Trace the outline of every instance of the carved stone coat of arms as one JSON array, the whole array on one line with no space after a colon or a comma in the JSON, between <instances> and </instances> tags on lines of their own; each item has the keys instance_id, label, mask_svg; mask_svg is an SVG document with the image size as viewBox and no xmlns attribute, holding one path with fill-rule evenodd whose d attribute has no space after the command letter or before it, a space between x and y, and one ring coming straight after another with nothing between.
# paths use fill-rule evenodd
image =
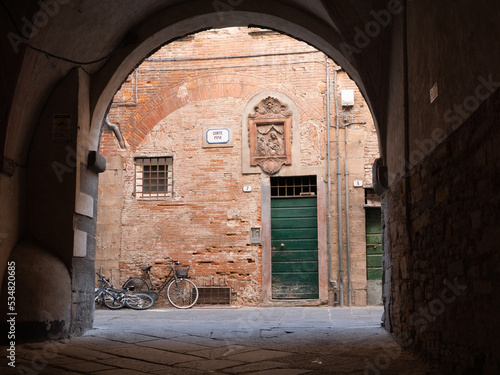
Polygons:
<instances>
[{"instance_id":1,"label":"carved stone coat of arms","mask_svg":"<svg viewBox=\"0 0 500 375\"><path fill-rule=\"evenodd\" d=\"M292 162L291 152L292 132L292 112L288 111L285 105L275 98L268 97L259 103L255 108L255 112L249 115L248 123L249 127L250 159L251 166L260 166L263 171L269 174L274 174L278 172L283 165L290 165Z\"/></svg>"}]
</instances>

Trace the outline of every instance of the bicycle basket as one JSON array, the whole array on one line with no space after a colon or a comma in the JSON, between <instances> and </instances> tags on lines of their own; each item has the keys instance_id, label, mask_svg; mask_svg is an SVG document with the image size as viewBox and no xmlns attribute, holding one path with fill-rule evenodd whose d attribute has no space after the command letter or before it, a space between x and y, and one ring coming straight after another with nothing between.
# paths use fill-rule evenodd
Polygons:
<instances>
[{"instance_id":1,"label":"bicycle basket","mask_svg":"<svg viewBox=\"0 0 500 375\"><path fill-rule=\"evenodd\" d=\"M179 277L185 278L188 277L188 274L190 267L189 265L177 265L175 268L176 276Z\"/></svg>"}]
</instances>

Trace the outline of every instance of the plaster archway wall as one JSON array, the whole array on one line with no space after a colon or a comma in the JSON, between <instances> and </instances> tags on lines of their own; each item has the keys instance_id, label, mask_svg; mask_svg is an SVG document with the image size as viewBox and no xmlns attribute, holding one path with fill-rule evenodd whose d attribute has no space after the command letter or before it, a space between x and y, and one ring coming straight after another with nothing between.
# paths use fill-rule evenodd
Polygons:
<instances>
[{"instance_id":1,"label":"plaster archway wall","mask_svg":"<svg viewBox=\"0 0 500 375\"><path fill-rule=\"evenodd\" d=\"M67 187L80 204L78 211L68 203L64 215L73 217L84 227L88 242L81 237L80 247L87 245L92 249L92 220L85 222L79 219L90 211L93 184L80 177L87 173L86 154L97 146L100 123L113 94L127 74L156 47L177 37L209 27L255 24L285 32L311 43L344 66L365 94L377 122L382 154L389 169L392 185L384 197L384 248L386 252L386 327L403 342L406 334L416 348L432 359L440 361L449 374L473 370L494 372L498 367L498 344L494 333L500 331L495 313L499 305L496 240L499 226L498 153L500 50L494 47L500 31L498 2L406 1L407 7L396 7L385 22L380 16L401 2L289 1L286 6L278 2L245 1L221 18L208 1L173 2L165 0L143 5L131 0L118 9L112 4L93 1L82 3L66 2L39 33L30 38L31 45L81 61L97 59L117 50L109 59L84 66L88 73L70 73L78 64L49 57L19 45L15 52L7 38L2 39L6 77L6 113L0 115L8 126L0 131L3 158L0 178L2 215L0 219L6 238L2 242L2 266L19 239L33 236L24 219L39 208L23 206L27 177L37 177L26 163L36 127L49 125L50 120L40 114L48 98L62 104L68 92L78 95L75 124L80 127L76 181L78 192ZM85 307L90 308L90 287L73 288L72 320L75 333L91 326ZM11 6L15 20L33 16L33 3L26 0ZM1 30L7 35L16 30L8 16L2 11ZM52 92L55 86L67 79L74 81L63 94ZM81 265L67 265L73 280L80 279ZM432 306L436 313L429 319L414 313ZM87 262L86 274L91 272L91 250L77 260ZM456 284L467 288L452 302L448 291L458 290ZM46 212L38 218L50 223L55 217L53 212ZM360 45L362 31L366 34L371 26L373 36ZM46 148L59 149L64 163L65 148L51 143ZM431 102L430 89L437 86L437 97ZM449 280L456 289L445 289ZM439 299L443 290L447 303ZM32 151L32 161L40 156ZM51 183L35 178L42 185ZM45 199L41 193L32 198ZM87 192L80 196L83 184ZM49 169L54 159L46 161ZM344 43L357 48L349 50Z\"/></svg>"}]
</instances>

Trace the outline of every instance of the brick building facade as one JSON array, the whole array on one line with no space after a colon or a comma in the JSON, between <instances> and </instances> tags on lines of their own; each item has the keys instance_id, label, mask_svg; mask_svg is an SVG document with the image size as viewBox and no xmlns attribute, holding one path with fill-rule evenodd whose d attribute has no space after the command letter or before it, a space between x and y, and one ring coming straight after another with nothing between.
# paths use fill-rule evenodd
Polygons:
<instances>
[{"instance_id":1,"label":"brick building facade","mask_svg":"<svg viewBox=\"0 0 500 375\"><path fill-rule=\"evenodd\" d=\"M120 130L104 127L99 151L107 158L107 171L100 176L96 265L119 286L130 276L142 275L140 268L153 263L153 275L164 276L163 258L169 256L191 266L190 276L201 287L226 287L231 289L231 303L236 305L303 304L350 304L361 306L381 299L380 281L367 281L367 272L377 275L381 256L372 251L367 256L366 209L378 205L369 192L372 183L371 166L378 153L377 137L369 109L354 83L341 68L309 45L273 31L251 28L231 28L201 32L170 43L145 60L130 76L116 95L109 113L110 120ZM343 279L339 272L339 229L341 233ZM340 191L340 216L338 201Z\"/></svg>"}]
</instances>

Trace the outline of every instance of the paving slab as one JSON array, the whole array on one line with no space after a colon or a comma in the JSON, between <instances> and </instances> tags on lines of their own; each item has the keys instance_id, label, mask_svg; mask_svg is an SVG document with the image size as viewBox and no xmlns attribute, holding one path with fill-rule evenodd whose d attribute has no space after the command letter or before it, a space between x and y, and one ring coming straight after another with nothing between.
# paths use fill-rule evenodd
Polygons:
<instances>
[{"instance_id":1,"label":"paving slab","mask_svg":"<svg viewBox=\"0 0 500 375\"><path fill-rule=\"evenodd\" d=\"M249 373L252 375L299 375L313 372L311 371L306 370L288 369L275 369L271 370L267 370Z\"/></svg>"},{"instance_id":2,"label":"paving slab","mask_svg":"<svg viewBox=\"0 0 500 375\"><path fill-rule=\"evenodd\" d=\"M106 370L112 370L116 367L89 361L75 360L71 361L73 362L67 363L55 364L57 367L65 370L83 373L89 373L101 371ZM49 367L53 369L52 363Z\"/></svg>"},{"instance_id":3,"label":"paving slab","mask_svg":"<svg viewBox=\"0 0 500 375\"><path fill-rule=\"evenodd\" d=\"M121 369L116 369L104 371L95 372L95 374L102 375L142 375L145 373L142 371L138 371L127 369L119 368Z\"/></svg>"},{"instance_id":4,"label":"paving slab","mask_svg":"<svg viewBox=\"0 0 500 375\"><path fill-rule=\"evenodd\" d=\"M182 353L187 353L187 352L204 350L208 347L206 345L202 345L176 340L155 339L150 341L137 343L139 344L136 345L148 348L152 348L171 352Z\"/></svg>"},{"instance_id":5,"label":"paving slab","mask_svg":"<svg viewBox=\"0 0 500 375\"><path fill-rule=\"evenodd\" d=\"M223 345L223 346L207 348L203 350L190 351L188 354L208 359L227 359L226 357L233 355L256 350L255 347L244 346L235 344L230 344L228 345Z\"/></svg>"},{"instance_id":6,"label":"paving slab","mask_svg":"<svg viewBox=\"0 0 500 375\"><path fill-rule=\"evenodd\" d=\"M124 359L123 357L114 357L109 359L99 360L99 363L106 364L124 370L134 371L138 371L143 373L147 373L164 370L165 366L161 364L146 362L147 361L136 360L128 358Z\"/></svg>"},{"instance_id":7,"label":"paving slab","mask_svg":"<svg viewBox=\"0 0 500 375\"><path fill-rule=\"evenodd\" d=\"M120 357L129 358L145 361L150 363L154 363L166 365L173 365L181 363L194 361L201 360L199 357L172 352L136 346L134 347L117 348L113 350L108 351Z\"/></svg>"},{"instance_id":8,"label":"paving slab","mask_svg":"<svg viewBox=\"0 0 500 375\"><path fill-rule=\"evenodd\" d=\"M201 370L208 372L212 372L213 371L236 366L242 364L242 362L228 360L212 359L203 359L205 360L200 360L192 362L187 362L177 365L177 367L184 367Z\"/></svg>"},{"instance_id":9,"label":"paving slab","mask_svg":"<svg viewBox=\"0 0 500 375\"><path fill-rule=\"evenodd\" d=\"M253 363L232 367L224 370L227 374L245 374L250 373L267 370L277 369L279 368L283 369L291 365L286 363L273 361L263 361L259 362Z\"/></svg>"},{"instance_id":10,"label":"paving slab","mask_svg":"<svg viewBox=\"0 0 500 375\"><path fill-rule=\"evenodd\" d=\"M225 358L232 360L239 361L248 362L252 363L267 360L276 359L282 357L293 355L292 353L270 350L259 349L243 353L232 355Z\"/></svg>"},{"instance_id":11,"label":"paving slab","mask_svg":"<svg viewBox=\"0 0 500 375\"><path fill-rule=\"evenodd\" d=\"M185 368L179 368L169 367L157 372L152 372L152 374L161 375L205 375L208 373L204 370L200 370ZM215 371L210 371L210 375L221 375L222 373Z\"/></svg>"}]
</instances>

